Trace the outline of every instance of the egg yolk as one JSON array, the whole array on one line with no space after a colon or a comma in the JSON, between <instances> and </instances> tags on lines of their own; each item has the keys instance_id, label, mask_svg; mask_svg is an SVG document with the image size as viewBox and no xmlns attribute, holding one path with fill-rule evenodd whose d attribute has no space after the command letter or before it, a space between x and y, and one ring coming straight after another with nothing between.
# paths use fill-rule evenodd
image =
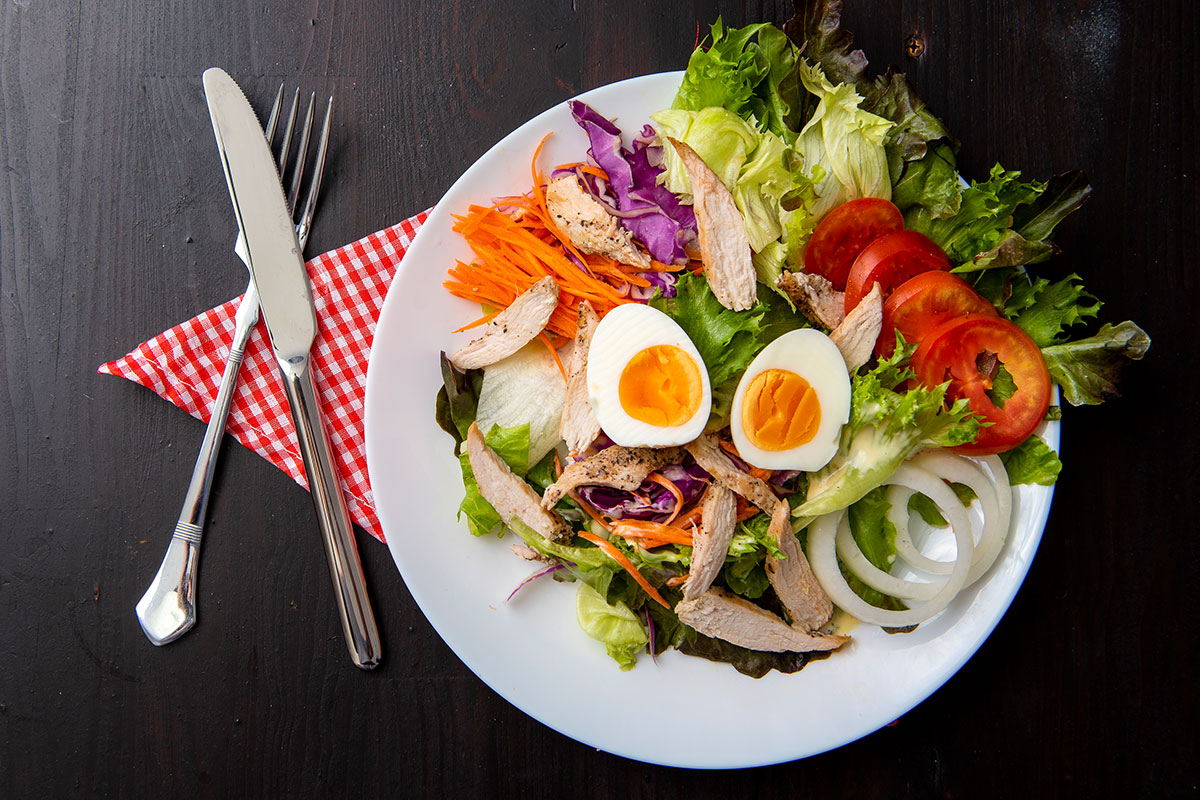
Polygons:
<instances>
[{"instance_id":1,"label":"egg yolk","mask_svg":"<svg viewBox=\"0 0 1200 800\"><path fill-rule=\"evenodd\" d=\"M803 377L791 371L780 369L767 369L755 376L748 387L742 403L742 424L749 441L763 451L784 451L806 443L813 439L819 427L821 415L820 401L817 393Z\"/></svg>"},{"instance_id":2,"label":"egg yolk","mask_svg":"<svg viewBox=\"0 0 1200 800\"><path fill-rule=\"evenodd\" d=\"M619 382L619 399L624 410L631 418L659 427L672 427L684 424L693 417L701 405L703 386L699 369L694 359L685 351L675 345L656 345L642 350L631 358L622 372Z\"/></svg>"}]
</instances>

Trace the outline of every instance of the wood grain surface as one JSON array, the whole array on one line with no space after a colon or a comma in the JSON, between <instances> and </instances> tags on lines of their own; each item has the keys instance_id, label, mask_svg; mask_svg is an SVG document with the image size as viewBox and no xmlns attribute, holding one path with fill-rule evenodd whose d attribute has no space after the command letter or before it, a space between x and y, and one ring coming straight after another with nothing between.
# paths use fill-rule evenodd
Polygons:
<instances>
[{"instance_id":1,"label":"wood grain surface","mask_svg":"<svg viewBox=\"0 0 1200 800\"><path fill-rule=\"evenodd\" d=\"M7 0L0 7L0 694L0 797L427 797L1179 797L1198 793L1196 674L1200 375L1195 241L1200 225L1197 150L1199 12L1193 0L1133 3L1110 0L849 0L845 20L877 69L895 63L964 143L960 168L978 178L996 161L1039 178L1077 167L1091 175L1095 196L1059 229L1055 273L1081 272L1110 320L1136 319L1155 339L1149 356L1130 371L1124 397L1101 407L1065 410L1062 475L1042 547L1019 596L990 639L950 683L894 725L829 754L760 770L708 773L654 767L597 752L544 727L499 698L460 663L422 617L383 547L359 535L388 653L384 668L366 675L347 660L310 499L297 485L241 446L227 442L216 481L201 569L199 626L174 645L152 648L132 612L162 558L201 439L203 426L146 390L95 369L167 327L240 293L246 274L229 253L234 237L199 80L205 67L223 65L263 108L280 82L338 96L331 158L310 254L354 240L432 205L464 169L519 123L574 94L611 81L684 66L700 24L787 20L789 2L361 2L78 3ZM686 697L664 706L660 728L629 736L701 736ZM753 708L741 719L707 720L755 735ZM905 53L913 34L926 46L916 59Z\"/></svg>"}]
</instances>

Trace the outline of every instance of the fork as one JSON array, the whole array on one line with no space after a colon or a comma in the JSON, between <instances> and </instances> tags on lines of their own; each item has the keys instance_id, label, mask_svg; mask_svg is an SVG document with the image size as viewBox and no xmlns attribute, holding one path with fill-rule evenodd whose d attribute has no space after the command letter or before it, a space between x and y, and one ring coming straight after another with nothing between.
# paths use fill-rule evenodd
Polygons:
<instances>
[{"instance_id":1,"label":"fork","mask_svg":"<svg viewBox=\"0 0 1200 800\"><path fill-rule=\"evenodd\" d=\"M136 614L143 630L153 644L161 646L177 639L194 626L198 558L217 457L246 345L259 317L258 293L252 278L235 315L235 329L226 366L191 478L182 510L162 564L146 592L136 606ZM306 164L314 116L315 91L310 96L299 138L288 197L289 209L295 222L298 242L302 252L307 241L324 170L331 127L332 95L328 101L315 157L313 177L297 220L296 211ZM282 182L288 166L300 97L298 87L294 93L286 121L277 162ZM264 133L272 148L280 116L284 88L281 84L276 94ZM234 250L243 262L247 261L244 240L240 232Z\"/></svg>"}]
</instances>

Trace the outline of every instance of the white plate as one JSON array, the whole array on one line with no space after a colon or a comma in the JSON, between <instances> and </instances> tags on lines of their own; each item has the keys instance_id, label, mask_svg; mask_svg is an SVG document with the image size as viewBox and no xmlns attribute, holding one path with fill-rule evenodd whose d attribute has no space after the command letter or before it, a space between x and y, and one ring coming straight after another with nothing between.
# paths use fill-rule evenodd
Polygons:
<instances>
[{"instance_id":1,"label":"white plate","mask_svg":"<svg viewBox=\"0 0 1200 800\"><path fill-rule=\"evenodd\" d=\"M474 673L516 707L552 728L585 744L636 760L681 767L732 768L777 763L813 755L855 740L902 716L947 681L982 644L1010 604L1034 556L1049 511L1052 490L1042 487L1020 487L1014 508L1014 533L984 584L959 596L946 612L907 635L887 635L874 626L858 626L848 647L789 676L773 672L755 681L730 667L670 651L655 662L643 654L634 670L625 673L576 625L574 585L542 581L526 588L508 605L504 598L535 567L507 551L515 537L475 539L455 517L463 488L450 437L434 423L434 398L441 384L437 352L454 350L470 337L449 332L479 315L478 306L450 296L440 284L456 259L470 260L470 250L451 229L451 214L529 189L531 153L546 131L554 131L542 154L541 167L583 159L587 143L564 102L531 120L498 143L455 183L422 228L393 280L378 325L370 360L366 396L367 459L376 506L393 557L414 599L442 638ZM670 104L682 72L645 76L598 88L580 96L604 116L615 118L628 140L655 111ZM707 724L704 736L669 734L682 714ZM391 642L392 658L402 658L403 642ZM1057 449L1057 422L1045 434Z\"/></svg>"}]
</instances>

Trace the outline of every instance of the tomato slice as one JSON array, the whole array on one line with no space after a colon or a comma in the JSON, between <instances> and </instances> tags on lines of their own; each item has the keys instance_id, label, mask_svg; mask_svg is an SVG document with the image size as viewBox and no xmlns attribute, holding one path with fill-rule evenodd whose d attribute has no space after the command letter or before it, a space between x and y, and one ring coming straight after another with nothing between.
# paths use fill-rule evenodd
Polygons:
<instances>
[{"instance_id":1,"label":"tomato slice","mask_svg":"<svg viewBox=\"0 0 1200 800\"><path fill-rule=\"evenodd\" d=\"M930 271L947 271L951 269L951 263L939 246L927 237L915 231L899 230L882 236L863 249L853 263L848 276L845 293L845 309L848 314L871 290L874 283L878 282L885 296L902 283L919 274Z\"/></svg>"},{"instance_id":2,"label":"tomato slice","mask_svg":"<svg viewBox=\"0 0 1200 800\"><path fill-rule=\"evenodd\" d=\"M889 357L895 349L896 331L900 332L907 343L920 342L934 329L948 320L972 313L996 315L995 307L976 292L966 281L948 272L930 271L916 275L898 286L888 297L883 306L882 328L874 351L881 357Z\"/></svg>"},{"instance_id":3,"label":"tomato slice","mask_svg":"<svg viewBox=\"0 0 1200 800\"><path fill-rule=\"evenodd\" d=\"M885 234L903 229L903 216L897 207L889 201L875 198L862 198L842 204L826 215L816 228L805 250L804 265L806 271L820 275L830 280L838 291L844 290L851 267L859 253L873 241Z\"/></svg>"},{"instance_id":4,"label":"tomato slice","mask_svg":"<svg viewBox=\"0 0 1200 800\"><path fill-rule=\"evenodd\" d=\"M928 334L914 355L912 365L918 379L929 387L948 381L947 399L951 402L966 397L972 411L990 425L982 426L975 442L952 449L966 455L990 455L1008 450L1024 441L1045 417L1051 397L1051 379L1040 350L1030 337L1016 325L994 314L970 314L946 321ZM998 382L1001 366L1012 379ZM1012 392L1004 400L996 396L997 391Z\"/></svg>"}]
</instances>

